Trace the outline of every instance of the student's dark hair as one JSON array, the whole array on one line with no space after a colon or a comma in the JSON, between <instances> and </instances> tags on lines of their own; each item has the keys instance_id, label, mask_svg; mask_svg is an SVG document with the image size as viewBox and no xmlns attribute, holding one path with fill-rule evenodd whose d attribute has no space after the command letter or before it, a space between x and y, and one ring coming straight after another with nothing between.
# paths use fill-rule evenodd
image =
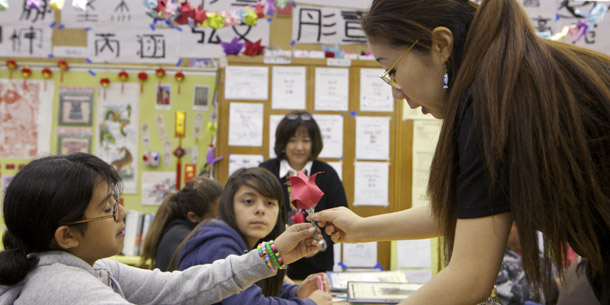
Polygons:
<instances>
[{"instance_id":1,"label":"student's dark hair","mask_svg":"<svg viewBox=\"0 0 610 305\"><path fill-rule=\"evenodd\" d=\"M209 178L200 176L193 179L186 183L184 187L177 193L172 193L166 197L157 212L144 241L142 253L140 257L140 267L152 269L155 265L157 249L162 236L163 231L170 222L181 219L187 219L188 212L194 212L197 216L202 217L210 211L215 210L218 204L218 200L222 192L222 185L215 181ZM215 217L214 214L209 216Z\"/></svg>"},{"instance_id":2,"label":"student's dark hair","mask_svg":"<svg viewBox=\"0 0 610 305\"><path fill-rule=\"evenodd\" d=\"M93 195L94 189L99 183L107 183L111 190L118 194L121 190L121 180L116 170L106 162L92 155L84 153L76 153L68 155L50 156L32 161L17 173L6 190L3 205L4 218L7 230L3 237L4 251L0 252L0 285L13 285L19 282L37 265L38 259L34 253L60 249L54 238L55 231L61 225L84 219L84 213ZM87 223L74 225L77 230L85 231Z\"/></svg>"},{"instance_id":3,"label":"student's dark hair","mask_svg":"<svg viewBox=\"0 0 610 305\"><path fill-rule=\"evenodd\" d=\"M265 197L277 199L279 211L275 226L269 234L257 242L267 241L277 238L281 233L285 231L285 206L283 190L277 178L269 171L263 168L256 167L245 169L246 168L239 169L230 176L220 197L218 218L224 222L230 227L240 234L245 244L248 245L247 240L238 227L235 216L233 199L238 190L244 185L252 188ZM265 296L279 296L282 287L285 274L285 270L279 270L275 276L257 282ZM200 230L204 230L207 222L205 221L197 226L180 245L175 252L169 264L168 271L176 270L180 264L181 257L180 256L187 242Z\"/></svg>"},{"instance_id":4,"label":"student's dark hair","mask_svg":"<svg viewBox=\"0 0 610 305\"><path fill-rule=\"evenodd\" d=\"M524 266L529 282L544 289L547 299L551 299L553 264L561 266L566 255L565 243L570 242L589 260L591 272L600 272L604 264L598 232L610 232L610 101L610 59L602 54L537 37L526 14L515 0L484 0L472 18L473 8L463 0L375 0L364 20L364 30L369 38L406 46L416 39L427 38L422 45L429 45L430 31L437 26L446 26L454 33L453 57L455 72L450 83L442 130L432 164L428 189L431 198L433 212L443 227L448 259L454 242L457 210L456 191L458 169L456 143L461 117L459 103L472 98L475 131L479 133L478 139L490 185L497 186L503 174L508 182L508 194L522 245ZM539 256L537 230L544 232L544 257Z\"/></svg>"},{"instance_id":5,"label":"student's dark hair","mask_svg":"<svg viewBox=\"0 0 610 305\"><path fill-rule=\"evenodd\" d=\"M285 116L278 125L276 129L274 151L276 155L279 159L286 159L285 149L291 137L295 136L296 133L299 128L304 127L312 142L311 155L311 160L316 159L322 150L323 146L322 136L319 127L311 114L311 113L303 111L293 111Z\"/></svg>"}]
</instances>

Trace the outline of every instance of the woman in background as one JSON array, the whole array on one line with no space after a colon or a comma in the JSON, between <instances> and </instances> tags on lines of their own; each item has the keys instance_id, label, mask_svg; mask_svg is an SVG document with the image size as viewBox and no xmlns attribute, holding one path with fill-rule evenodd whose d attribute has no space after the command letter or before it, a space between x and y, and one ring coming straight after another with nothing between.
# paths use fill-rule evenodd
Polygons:
<instances>
[{"instance_id":1,"label":"woman in background","mask_svg":"<svg viewBox=\"0 0 610 305\"><path fill-rule=\"evenodd\" d=\"M324 172L316 177L316 184L325 193L315 208L315 212L339 206L348 207L347 198L341 181L335 170L327 163L317 160L318 155L322 151L323 145L320 129L310 113L302 111L296 111L288 114L281 120L276 129L274 151L278 157L264 162L260 166L269 170L277 177L282 185L286 202L287 216L287 222L292 223L296 211L289 200L289 186L285 184L289 176L295 176L299 170L309 176L314 173ZM304 279L310 274L332 270L334 261L333 250L333 242L328 235L324 234L324 238L327 244L326 250L318 253L314 257L305 258L289 266L287 275L293 279Z\"/></svg>"},{"instance_id":2,"label":"woman in background","mask_svg":"<svg viewBox=\"0 0 610 305\"><path fill-rule=\"evenodd\" d=\"M207 219L216 217L218 208L218 200L222 191L222 186L214 180L204 177L196 177L186 183L184 187L179 192L168 195L160 206L146 235L140 260L140 266L148 268L159 268L162 272L166 270L171 258L178 246L188 235L196 225Z\"/></svg>"}]
</instances>

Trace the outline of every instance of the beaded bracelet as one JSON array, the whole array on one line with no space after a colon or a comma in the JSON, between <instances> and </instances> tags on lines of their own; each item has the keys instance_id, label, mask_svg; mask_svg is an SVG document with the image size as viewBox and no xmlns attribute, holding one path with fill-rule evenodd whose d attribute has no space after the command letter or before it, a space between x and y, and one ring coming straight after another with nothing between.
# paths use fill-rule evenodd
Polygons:
<instances>
[{"instance_id":1,"label":"beaded bracelet","mask_svg":"<svg viewBox=\"0 0 610 305\"><path fill-rule=\"evenodd\" d=\"M277 259L278 263L278 266L276 266L280 269L285 269L287 266L283 261L275 244L274 245L274 241L273 240L269 242L274 255Z\"/></svg>"},{"instance_id":2,"label":"beaded bracelet","mask_svg":"<svg viewBox=\"0 0 610 305\"><path fill-rule=\"evenodd\" d=\"M268 252L271 259L275 266L275 267L279 267L280 264L279 263L271 248L270 243L271 242L267 242L266 244L265 242L266 249L267 247L267 252Z\"/></svg>"},{"instance_id":3,"label":"beaded bracelet","mask_svg":"<svg viewBox=\"0 0 610 305\"><path fill-rule=\"evenodd\" d=\"M276 272L276 267L272 264L270 256L267 251L266 247L264 243L259 243L257 247L258 253L259 251L259 256L264 260L268 268L274 273Z\"/></svg>"}]
</instances>

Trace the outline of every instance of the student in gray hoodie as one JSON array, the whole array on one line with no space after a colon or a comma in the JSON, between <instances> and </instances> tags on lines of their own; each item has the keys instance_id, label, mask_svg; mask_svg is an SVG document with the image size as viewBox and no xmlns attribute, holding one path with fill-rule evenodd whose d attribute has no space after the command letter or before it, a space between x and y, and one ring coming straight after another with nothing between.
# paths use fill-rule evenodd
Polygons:
<instances>
[{"instance_id":1,"label":"student in gray hoodie","mask_svg":"<svg viewBox=\"0 0 610 305\"><path fill-rule=\"evenodd\" d=\"M158 270L146 270L128 266L105 258L119 253L123 247L126 210L117 201L122 182L115 169L100 159L90 154L77 153L65 156L50 156L33 161L24 167L14 178L6 191L3 209L7 230L3 237L5 250L0 253L0 305L11 304L211 304L219 301L250 286L258 280L275 275L255 250L240 256L231 256L208 265L195 266L182 272L163 273ZM314 229L309 225L292 226L274 241L281 257L288 263L317 251L317 242L312 238Z\"/></svg>"}]
</instances>

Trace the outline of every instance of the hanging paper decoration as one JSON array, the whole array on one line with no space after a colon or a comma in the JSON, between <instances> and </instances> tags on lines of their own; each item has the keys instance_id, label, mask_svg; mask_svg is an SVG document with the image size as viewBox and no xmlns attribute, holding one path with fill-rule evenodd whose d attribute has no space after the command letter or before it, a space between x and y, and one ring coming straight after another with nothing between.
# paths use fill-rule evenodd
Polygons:
<instances>
[{"instance_id":1,"label":"hanging paper decoration","mask_svg":"<svg viewBox=\"0 0 610 305\"><path fill-rule=\"evenodd\" d=\"M108 78L101 78L100 80L100 84L103 88L103 98L106 99L106 89L110 84L110 79Z\"/></svg>"},{"instance_id":2,"label":"hanging paper decoration","mask_svg":"<svg viewBox=\"0 0 610 305\"><path fill-rule=\"evenodd\" d=\"M334 47L329 47L324 45L322 46L326 56L327 57L342 58L346 52L339 50L339 47L336 43Z\"/></svg>"},{"instance_id":3,"label":"hanging paper decoration","mask_svg":"<svg viewBox=\"0 0 610 305\"><path fill-rule=\"evenodd\" d=\"M158 68L155 72L155 74L157 77L159 81L159 85L161 85L161 81L166 74L166 71L162 68Z\"/></svg>"},{"instance_id":4,"label":"hanging paper decoration","mask_svg":"<svg viewBox=\"0 0 610 305\"><path fill-rule=\"evenodd\" d=\"M170 0L165 3L165 7L163 10L163 19L165 19L167 21L173 21L176 16L177 9L178 7Z\"/></svg>"},{"instance_id":5,"label":"hanging paper decoration","mask_svg":"<svg viewBox=\"0 0 610 305\"><path fill-rule=\"evenodd\" d=\"M175 74L175 78L178 83L178 94L182 93L181 92L181 85L180 85L183 80L184 82L185 75L180 71L179 71Z\"/></svg>"},{"instance_id":6,"label":"hanging paper decoration","mask_svg":"<svg viewBox=\"0 0 610 305\"><path fill-rule=\"evenodd\" d=\"M47 67L46 67L41 71L44 81L44 91L46 91L47 87L47 80L51 78L52 76L52 71Z\"/></svg>"},{"instance_id":7,"label":"hanging paper decoration","mask_svg":"<svg viewBox=\"0 0 610 305\"><path fill-rule=\"evenodd\" d=\"M143 85L146 80L147 80L148 76L146 72L140 72L138 75L138 79L140 80L141 88L141 94L143 91Z\"/></svg>"},{"instance_id":8,"label":"hanging paper decoration","mask_svg":"<svg viewBox=\"0 0 610 305\"><path fill-rule=\"evenodd\" d=\"M214 13L208 13L208 17L206 21L207 23L212 29L217 30L222 27L223 27L225 17L221 16L220 14Z\"/></svg>"},{"instance_id":9,"label":"hanging paper decoration","mask_svg":"<svg viewBox=\"0 0 610 305\"><path fill-rule=\"evenodd\" d=\"M238 55L241 51L245 44L244 43L240 43L238 38L234 37L231 41L230 43L222 42L220 43L223 48L225 54L228 55Z\"/></svg>"},{"instance_id":10,"label":"hanging paper decoration","mask_svg":"<svg viewBox=\"0 0 610 305\"><path fill-rule=\"evenodd\" d=\"M67 62L65 61L59 61L57 64L57 65L60 70L60 82L63 83L63 78L64 72L68 70L69 68L69 66Z\"/></svg>"},{"instance_id":11,"label":"hanging paper decoration","mask_svg":"<svg viewBox=\"0 0 610 305\"><path fill-rule=\"evenodd\" d=\"M129 76L127 72L123 70L124 71L119 72L118 75L119 79L121 82L121 94L123 94L124 90L124 85L127 80Z\"/></svg>"},{"instance_id":12,"label":"hanging paper decoration","mask_svg":"<svg viewBox=\"0 0 610 305\"><path fill-rule=\"evenodd\" d=\"M195 9L191 6L189 2L185 1L180 4L180 6L178 9L178 15L174 20L177 24L184 25L188 24L189 22L188 18L193 19L195 18Z\"/></svg>"},{"instance_id":13,"label":"hanging paper decoration","mask_svg":"<svg viewBox=\"0 0 610 305\"><path fill-rule=\"evenodd\" d=\"M264 6L259 0L254 6L255 11L259 19L260 18L264 18L265 15L264 10Z\"/></svg>"},{"instance_id":14,"label":"hanging paper decoration","mask_svg":"<svg viewBox=\"0 0 610 305\"><path fill-rule=\"evenodd\" d=\"M23 84L24 88L27 87L27 82L26 84L27 79L31 76L31 69L27 66L26 66L21 69L21 74L24 79L24 83Z\"/></svg>"},{"instance_id":15,"label":"hanging paper decoration","mask_svg":"<svg viewBox=\"0 0 610 305\"><path fill-rule=\"evenodd\" d=\"M12 79L12 76L13 72L17 67L18 66L16 61L14 60L7 60L6 63L7 66L9 71L9 79Z\"/></svg>"},{"instance_id":16,"label":"hanging paper decoration","mask_svg":"<svg viewBox=\"0 0 610 305\"><path fill-rule=\"evenodd\" d=\"M274 16L276 8L275 5L275 0L271 0L267 1L267 15L272 16Z\"/></svg>"},{"instance_id":17,"label":"hanging paper decoration","mask_svg":"<svg viewBox=\"0 0 610 305\"><path fill-rule=\"evenodd\" d=\"M194 21L197 25L201 25L202 26L204 22L209 18L205 9L204 11L200 5L196 10L195 12Z\"/></svg>"},{"instance_id":18,"label":"hanging paper decoration","mask_svg":"<svg viewBox=\"0 0 610 305\"><path fill-rule=\"evenodd\" d=\"M243 54L251 56L254 56L261 55L265 48L266 47L261 45L261 38L254 43L250 42L251 41L246 41L245 46L246 46L244 51Z\"/></svg>"},{"instance_id":19,"label":"hanging paper decoration","mask_svg":"<svg viewBox=\"0 0 610 305\"><path fill-rule=\"evenodd\" d=\"M278 3L277 4L280 9L284 9L287 4L288 3L293 1L290 0L277 0Z\"/></svg>"},{"instance_id":20,"label":"hanging paper decoration","mask_svg":"<svg viewBox=\"0 0 610 305\"><path fill-rule=\"evenodd\" d=\"M224 27L235 26L239 26L242 22L242 20L237 16L236 11L232 10L234 11L225 12L221 13L221 16L225 17L223 24Z\"/></svg>"},{"instance_id":21,"label":"hanging paper decoration","mask_svg":"<svg viewBox=\"0 0 610 305\"><path fill-rule=\"evenodd\" d=\"M51 0L49 6L50 4L51 9L58 11L61 11L63 8L65 4L65 0Z\"/></svg>"},{"instance_id":22,"label":"hanging paper decoration","mask_svg":"<svg viewBox=\"0 0 610 305\"><path fill-rule=\"evenodd\" d=\"M249 9L246 9L244 20L245 24L251 26L255 26L257 23L259 17L258 17L256 13Z\"/></svg>"},{"instance_id":23,"label":"hanging paper decoration","mask_svg":"<svg viewBox=\"0 0 610 305\"><path fill-rule=\"evenodd\" d=\"M0 0L0 11L4 11L4 10L8 9L9 5L8 0Z\"/></svg>"},{"instance_id":24,"label":"hanging paper decoration","mask_svg":"<svg viewBox=\"0 0 610 305\"><path fill-rule=\"evenodd\" d=\"M30 9L39 10L42 8L43 2L42 0L26 0L26 8Z\"/></svg>"},{"instance_id":25,"label":"hanging paper decoration","mask_svg":"<svg viewBox=\"0 0 610 305\"><path fill-rule=\"evenodd\" d=\"M87 3L88 5L89 0L73 0L72 3L72 5L73 7L82 11L86 11Z\"/></svg>"}]
</instances>

